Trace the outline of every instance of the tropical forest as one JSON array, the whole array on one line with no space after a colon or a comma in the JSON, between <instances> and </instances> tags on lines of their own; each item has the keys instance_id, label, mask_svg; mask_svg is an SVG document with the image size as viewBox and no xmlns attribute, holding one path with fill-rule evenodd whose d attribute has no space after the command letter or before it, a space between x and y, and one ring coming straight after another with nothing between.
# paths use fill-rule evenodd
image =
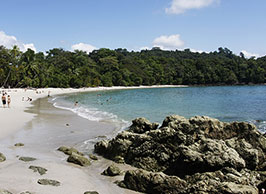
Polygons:
<instances>
[{"instance_id":1,"label":"tropical forest","mask_svg":"<svg viewBox=\"0 0 266 194\"><path fill-rule=\"evenodd\" d=\"M216 51L208 53L191 52L190 49L170 51L161 50L159 47L155 47L150 50L130 51L121 48L113 50L104 48L87 53L79 50L69 51L59 48L55 48L45 52L35 52L30 49L24 52L20 51L16 45L11 50L0 45L0 87L14 87L18 88L27 87L41 88L50 87L60 87L64 88L71 87L75 88L104 86L108 87L113 86L166 85L225 85L248 84L261 84L265 82L266 66L266 56L258 58L252 57L247 59L242 52L238 56L227 48L220 48Z\"/></svg>"}]
</instances>

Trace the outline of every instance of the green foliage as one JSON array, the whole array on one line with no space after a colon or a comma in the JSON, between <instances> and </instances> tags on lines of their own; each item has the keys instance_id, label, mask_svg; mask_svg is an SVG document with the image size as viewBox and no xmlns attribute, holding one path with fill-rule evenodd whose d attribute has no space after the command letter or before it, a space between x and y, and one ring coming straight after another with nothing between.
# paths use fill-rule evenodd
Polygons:
<instances>
[{"instance_id":1,"label":"green foliage","mask_svg":"<svg viewBox=\"0 0 266 194\"><path fill-rule=\"evenodd\" d=\"M177 84L186 84L190 85L207 84L219 85L222 84L247 84L252 83L257 84L265 82L266 68L266 57L246 59L242 53L238 56L233 54L233 52L226 48L220 48L216 51L209 53L194 53L187 49L183 51L164 51L158 48L154 48L151 50L144 50L140 52L129 52L125 49L120 49L112 50L104 48L96 50L89 54L85 52L76 50L72 52L57 48L47 51L46 55L41 52L37 53L29 49L23 53L15 45L11 50L0 45L0 86L9 87L77 87L112 86L127 86Z\"/></svg>"}]
</instances>

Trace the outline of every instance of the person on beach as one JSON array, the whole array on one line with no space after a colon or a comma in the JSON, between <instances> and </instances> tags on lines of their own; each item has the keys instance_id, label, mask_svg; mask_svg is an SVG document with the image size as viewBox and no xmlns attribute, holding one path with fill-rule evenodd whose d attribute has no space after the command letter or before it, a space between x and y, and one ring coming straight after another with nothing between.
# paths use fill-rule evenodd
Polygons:
<instances>
[{"instance_id":1,"label":"person on beach","mask_svg":"<svg viewBox=\"0 0 266 194\"><path fill-rule=\"evenodd\" d=\"M9 94L7 98L8 108L10 108L11 98Z\"/></svg>"},{"instance_id":2,"label":"person on beach","mask_svg":"<svg viewBox=\"0 0 266 194\"><path fill-rule=\"evenodd\" d=\"M3 92L2 99L3 108L5 108L6 102L6 98L4 93Z\"/></svg>"}]
</instances>

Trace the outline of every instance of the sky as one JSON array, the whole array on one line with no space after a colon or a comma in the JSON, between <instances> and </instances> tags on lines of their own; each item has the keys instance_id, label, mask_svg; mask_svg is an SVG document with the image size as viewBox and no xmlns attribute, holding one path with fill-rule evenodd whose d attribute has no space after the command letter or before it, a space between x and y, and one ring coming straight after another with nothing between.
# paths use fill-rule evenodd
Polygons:
<instances>
[{"instance_id":1,"label":"sky","mask_svg":"<svg viewBox=\"0 0 266 194\"><path fill-rule=\"evenodd\" d=\"M189 48L192 52L209 52L217 50L220 47L225 47L231 50L236 54L243 52L246 57L256 56L257 57L266 55L266 0L0 0L0 45L10 48L17 44L21 50L26 51L29 47L37 52L44 52L54 48L62 48L66 50L83 50L89 52L95 49L104 48L116 49L121 48L137 51L154 47L159 47L164 50L181 50Z\"/></svg>"}]
</instances>

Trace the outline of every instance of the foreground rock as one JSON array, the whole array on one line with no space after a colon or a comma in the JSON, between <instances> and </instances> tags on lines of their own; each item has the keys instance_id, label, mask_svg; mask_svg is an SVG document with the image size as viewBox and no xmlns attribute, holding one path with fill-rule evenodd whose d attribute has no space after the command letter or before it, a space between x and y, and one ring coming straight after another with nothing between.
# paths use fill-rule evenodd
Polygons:
<instances>
[{"instance_id":1,"label":"foreground rock","mask_svg":"<svg viewBox=\"0 0 266 194\"><path fill-rule=\"evenodd\" d=\"M91 164L88 158L85 157L77 154L75 153L73 153L68 157L67 162L73 163L81 166L89 166Z\"/></svg>"},{"instance_id":2,"label":"foreground rock","mask_svg":"<svg viewBox=\"0 0 266 194\"><path fill-rule=\"evenodd\" d=\"M113 164L111 165L105 170L104 170L102 174L108 176L116 176L122 174L122 172L118 167Z\"/></svg>"},{"instance_id":3,"label":"foreground rock","mask_svg":"<svg viewBox=\"0 0 266 194\"><path fill-rule=\"evenodd\" d=\"M257 177L257 173L253 172L248 172L244 171L238 172L230 168L226 168L219 171L201 173L197 173L191 176L187 176L184 180L176 176L168 176L162 173L156 173L150 172L143 170L139 170L127 171L124 178L124 181L118 184L124 187L142 192L149 193L159 193L157 194L170 193L182 194L191 193L227 193L244 194L248 193L253 194L257 194L258 190L255 185L249 185L245 183L249 182L258 181ZM246 172L251 176L245 176Z\"/></svg>"},{"instance_id":4,"label":"foreground rock","mask_svg":"<svg viewBox=\"0 0 266 194\"><path fill-rule=\"evenodd\" d=\"M203 190L206 193L218 192L227 193L234 193L238 190L244 193L253 193L257 192L257 186L266 179L262 172L266 171L266 138L258 131L254 125L243 122L239 122L225 123L213 118L196 116L189 119L180 116L175 115L166 117L162 125L159 129L158 124L150 122L143 118L135 119L127 131L122 132L110 141L104 140L95 144L95 152L100 154L109 159L119 162L124 162L146 171L127 172L123 184L128 188L144 192L152 193L156 193L168 188L170 193L185 193L198 193ZM138 180L144 184L143 186L133 186L134 180ZM224 169L233 169L234 173L224 173ZM174 187L179 180L180 183L178 188ZM163 174L158 173L152 174L152 172L163 172ZM192 188L184 190L182 184L187 188ZM239 182L240 178L246 181ZM251 175L254 179L248 179ZM222 173L220 177L218 175Z\"/></svg>"},{"instance_id":5,"label":"foreground rock","mask_svg":"<svg viewBox=\"0 0 266 194\"><path fill-rule=\"evenodd\" d=\"M55 180L45 179L39 179L38 182L39 184L44 185L59 186L60 186L60 182Z\"/></svg>"},{"instance_id":6,"label":"foreground rock","mask_svg":"<svg viewBox=\"0 0 266 194\"><path fill-rule=\"evenodd\" d=\"M35 172L37 172L41 175L46 174L47 171L48 170L42 167L36 166L30 166L29 169L31 169Z\"/></svg>"},{"instance_id":7,"label":"foreground rock","mask_svg":"<svg viewBox=\"0 0 266 194\"><path fill-rule=\"evenodd\" d=\"M0 162L2 162L6 160L6 156L5 158L4 154L0 153Z\"/></svg>"},{"instance_id":8,"label":"foreground rock","mask_svg":"<svg viewBox=\"0 0 266 194\"><path fill-rule=\"evenodd\" d=\"M84 156L84 154L83 153L78 151L77 149L73 148L69 148L65 146L60 146L62 147L58 148L58 151L60 151L66 154L67 155L69 155L68 159L67 157L67 162L73 163L81 166L89 166L91 164L88 158Z\"/></svg>"}]
</instances>

